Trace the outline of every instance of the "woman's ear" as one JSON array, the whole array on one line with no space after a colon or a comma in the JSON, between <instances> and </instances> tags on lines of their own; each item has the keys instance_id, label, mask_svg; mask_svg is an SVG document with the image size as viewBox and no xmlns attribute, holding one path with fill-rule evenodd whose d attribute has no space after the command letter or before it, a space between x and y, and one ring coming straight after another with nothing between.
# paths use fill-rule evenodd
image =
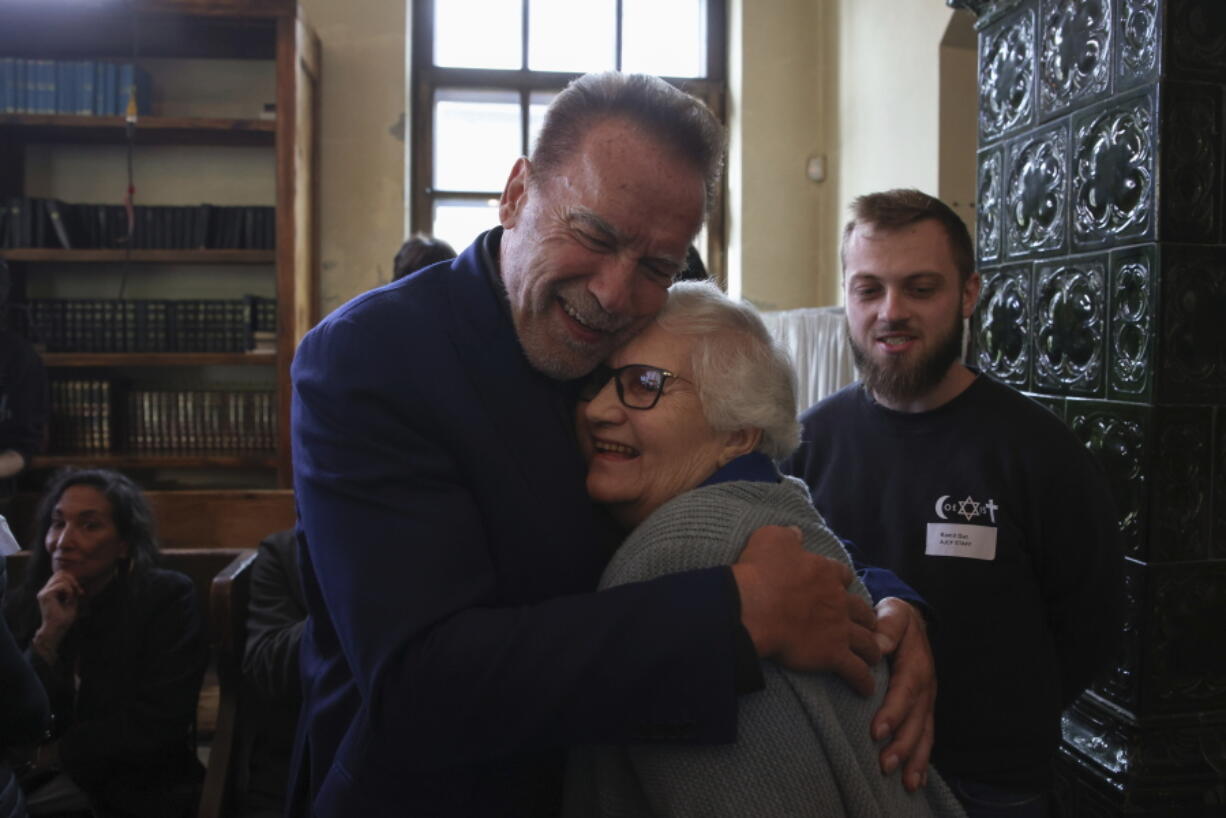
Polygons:
<instances>
[{"instance_id":1,"label":"woman's ear","mask_svg":"<svg viewBox=\"0 0 1226 818\"><path fill-rule=\"evenodd\" d=\"M741 428L725 434L725 442L720 454L720 466L725 465L735 459L756 449L762 439L762 430L758 428Z\"/></svg>"}]
</instances>

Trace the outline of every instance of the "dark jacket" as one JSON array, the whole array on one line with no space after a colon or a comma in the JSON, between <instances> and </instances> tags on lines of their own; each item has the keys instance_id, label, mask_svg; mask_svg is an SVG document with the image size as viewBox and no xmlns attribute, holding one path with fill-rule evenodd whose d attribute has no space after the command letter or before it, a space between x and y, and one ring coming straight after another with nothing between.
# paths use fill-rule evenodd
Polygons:
<instances>
[{"instance_id":1,"label":"dark jacket","mask_svg":"<svg viewBox=\"0 0 1226 818\"><path fill-rule=\"evenodd\" d=\"M191 742L199 692L207 658L207 644L191 580L177 572L152 568L140 581L121 574L93 600L62 642L56 665L50 666L31 650L26 651L47 692L54 716L53 737L59 740L61 763L73 781L85 791L99 814L166 818L177 815L196 800L202 772ZM34 632L21 633L26 648ZM80 682L74 694L74 668Z\"/></svg>"},{"instance_id":2,"label":"dark jacket","mask_svg":"<svg viewBox=\"0 0 1226 818\"><path fill-rule=\"evenodd\" d=\"M693 743L731 741L735 736L734 637L737 621L735 586L726 566L593 593L612 544L596 525L572 428L573 401L568 387L534 371L521 350L491 267L498 233L487 250L481 238L452 263L442 263L358 297L329 316L305 337L293 363L293 438L296 498L307 547L301 559L309 616L302 643L304 698L291 814L320 816L520 815L544 818L559 809L563 747L582 742L683 741Z\"/></svg>"},{"instance_id":3,"label":"dark jacket","mask_svg":"<svg viewBox=\"0 0 1226 818\"><path fill-rule=\"evenodd\" d=\"M252 566L247 617L247 637L243 665L245 690L239 788L243 815L269 810L279 814L283 811L290 759L301 700L300 641L307 614L298 565L296 540L293 529L270 535L260 543L259 552Z\"/></svg>"}]
</instances>

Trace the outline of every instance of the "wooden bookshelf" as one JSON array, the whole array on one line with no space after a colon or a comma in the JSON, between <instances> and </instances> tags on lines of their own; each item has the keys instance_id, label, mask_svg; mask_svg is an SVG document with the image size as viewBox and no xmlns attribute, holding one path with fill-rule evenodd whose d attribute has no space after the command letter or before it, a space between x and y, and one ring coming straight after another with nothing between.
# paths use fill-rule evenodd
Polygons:
<instances>
[{"instance_id":1,"label":"wooden bookshelf","mask_svg":"<svg viewBox=\"0 0 1226 818\"><path fill-rule=\"evenodd\" d=\"M276 353L43 353L42 358L46 367L173 367L273 365L277 362Z\"/></svg>"},{"instance_id":2,"label":"wooden bookshelf","mask_svg":"<svg viewBox=\"0 0 1226 818\"><path fill-rule=\"evenodd\" d=\"M276 122L271 120L140 116L135 127L134 140L136 144L250 145L275 146ZM31 142L111 144L124 144L127 139L126 120L119 116L87 116L54 114L0 114L0 127L21 129L25 140Z\"/></svg>"},{"instance_id":3,"label":"wooden bookshelf","mask_svg":"<svg viewBox=\"0 0 1226 818\"><path fill-rule=\"evenodd\" d=\"M275 469L278 465L278 458L274 452L263 453L259 452L246 453L226 451L209 454L83 452L74 454L41 455L32 458L31 469L52 469L70 466L121 469Z\"/></svg>"},{"instance_id":4,"label":"wooden bookshelf","mask_svg":"<svg viewBox=\"0 0 1226 818\"><path fill-rule=\"evenodd\" d=\"M255 106L216 107L208 99L158 97L156 66L146 66L154 76L153 110L138 117L133 136L139 166L141 146L156 146L159 154L172 154L176 146L202 147L221 175L226 173L224 151L206 150L212 147L239 147L243 162L251 161L249 147L259 147L275 173L275 250L158 250L21 248L0 250L0 258L10 262L16 299L44 297L54 283L54 297L74 298L91 265L113 265L99 275L118 276L115 265L144 265L138 290L145 298L184 297L171 281L182 267L220 265L263 267L267 269L226 271L225 282L266 275L275 281L277 339L275 354L134 354L56 353L43 356L47 366L59 369L265 367L273 369L276 406L276 452L188 454L114 453L55 454L34 459L36 469L82 462L125 469L274 469L277 486L291 486L289 363L299 340L317 319L316 138L320 59L318 39L302 19L297 0L133 0L123 3L1 2L0 56L44 60L235 60L264 62L252 75L275 68L275 93L260 100L275 102L276 119L251 118ZM100 145L99 161L114 162L129 134L123 117L0 113L0 201L11 196L57 197L57 190L28 190L31 156L41 163L50 152L78 156ZM215 374L152 371L138 375L150 385L179 380L216 383ZM177 115L194 110L238 113L238 117ZM177 190L164 202L138 198L138 205L172 204L183 197ZM264 374L242 372L244 381ZM108 203L118 204L120 189ZM250 292L236 289L233 298ZM156 287L164 275L167 287Z\"/></svg>"}]
</instances>

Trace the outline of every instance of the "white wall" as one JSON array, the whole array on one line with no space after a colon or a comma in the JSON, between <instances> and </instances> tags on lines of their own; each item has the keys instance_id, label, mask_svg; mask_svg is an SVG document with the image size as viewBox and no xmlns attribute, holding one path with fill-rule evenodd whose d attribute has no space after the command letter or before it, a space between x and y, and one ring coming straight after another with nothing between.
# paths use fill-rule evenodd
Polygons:
<instances>
[{"instance_id":1,"label":"white wall","mask_svg":"<svg viewBox=\"0 0 1226 818\"><path fill-rule=\"evenodd\" d=\"M839 69L840 87L838 113L838 208L834 221L835 229L840 231L851 199L864 193L896 187L915 187L935 195L939 192L940 145L940 44L953 12L937 0L839 0ZM827 250L837 271L837 242Z\"/></svg>"}]
</instances>

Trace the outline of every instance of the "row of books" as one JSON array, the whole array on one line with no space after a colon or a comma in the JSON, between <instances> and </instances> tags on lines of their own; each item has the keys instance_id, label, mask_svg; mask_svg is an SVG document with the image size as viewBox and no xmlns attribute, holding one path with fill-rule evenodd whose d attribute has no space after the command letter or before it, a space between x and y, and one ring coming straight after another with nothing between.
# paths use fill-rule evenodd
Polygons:
<instances>
[{"instance_id":1,"label":"row of books","mask_svg":"<svg viewBox=\"0 0 1226 818\"><path fill-rule=\"evenodd\" d=\"M274 249L276 229L275 208L270 206L221 206L206 204L185 206L139 205L133 207L131 221L124 205L90 204L70 204L54 199L14 196L6 199L0 209L0 247L6 248L119 249Z\"/></svg>"},{"instance_id":2,"label":"row of books","mask_svg":"<svg viewBox=\"0 0 1226 818\"><path fill-rule=\"evenodd\" d=\"M50 454L125 452L139 453L270 452L276 448L276 403L273 391L231 390L127 390L106 379L51 380Z\"/></svg>"},{"instance_id":3,"label":"row of books","mask_svg":"<svg viewBox=\"0 0 1226 818\"><path fill-rule=\"evenodd\" d=\"M247 296L241 300L130 300L108 299L33 299L13 311L17 330L37 346L48 352L105 353L237 353L256 349L257 336L276 335L276 299Z\"/></svg>"},{"instance_id":4,"label":"row of books","mask_svg":"<svg viewBox=\"0 0 1226 818\"><path fill-rule=\"evenodd\" d=\"M93 60L77 61L0 57L0 114L62 114L92 116L121 116L126 113L131 89L135 85L138 114L148 114L151 109L152 83L148 72L132 63L119 63Z\"/></svg>"}]
</instances>

